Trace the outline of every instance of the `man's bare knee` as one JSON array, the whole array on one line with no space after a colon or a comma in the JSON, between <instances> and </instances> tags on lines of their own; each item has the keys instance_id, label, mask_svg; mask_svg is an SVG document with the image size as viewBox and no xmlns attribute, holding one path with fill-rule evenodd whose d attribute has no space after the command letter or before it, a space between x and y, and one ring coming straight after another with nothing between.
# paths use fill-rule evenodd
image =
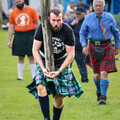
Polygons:
<instances>
[{"instance_id":1,"label":"man's bare knee","mask_svg":"<svg viewBox=\"0 0 120 120\"><path fill-rule=\"evenodd\" d=\"M56 108L62 108L64 104L64 96L58 95L56 95L55 98L55 104L54 104Z\"/></svg>"},{"instance_id":2,"label":"man's bare knee","mask_svg":"<svg viewBox=\"0 0 120 120\"><path fill-rule=\"evenodd\" d=\"M34 57L32 56L28 56L29 62L29 64L34 64L35 62L34 61Z\"/></svg>"},{"instance_id":3,"label":"man's bare knee","mask_svg":"<svg viewBox=\"0 0 120 120\"><path fill-rule=\"evenodd\" d=\"M38 90L38 96L46 96L47 94L46 86L45 86L41 84L39 84L37 88Z\"/></svg>"},{"instance_id":4,"label":"man's bare knee","mask_svg":"<svg viewBox=\"0 0 120 120\"><path fill-rule=\"evenodd\" d=\"M24 63L24 58L26 57L22 56L18 56L18 63Z\"/></svg>"},{"instance_id":5,"label":"man's bare knee","mask_svg":"<svg viewBox=\"0 0 120 120\"><path fill-rule=\"evenodd\" d=\"M108 79L108 73L106 71L102 71L101 74L101 79Z\"/></svg>"},{"instance_id":6,"label":"man's bare knee","mask_svg":"<svg viewBox=\"0 0 120 120\"><path fill-rule=\"evenodd\" d=\"M94 79L96 80L100 80L101 78L100 79L100 74L94 74Z\"/></svg>"}]
</instances>

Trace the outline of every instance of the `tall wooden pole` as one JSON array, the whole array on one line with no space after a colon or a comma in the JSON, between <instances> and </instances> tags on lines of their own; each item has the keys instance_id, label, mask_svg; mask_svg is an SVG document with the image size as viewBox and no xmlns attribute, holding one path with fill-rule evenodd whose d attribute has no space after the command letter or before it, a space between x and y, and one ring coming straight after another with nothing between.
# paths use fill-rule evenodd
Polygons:
<instances>
[{"instance_id":1,"label":"tall wooden pole","mask_svg":"<svg viewBox=\"0 0 120 120\"><path fill-rule=\"evenodd\" d=\"M1 0L0 1L0 27L1 29L2 21L2 5Z\"/></svg>"},{"instance_id":2,"label":"tall wooden pole","mask_svg":"<svg viewBox=\"0 0 120 120\"><path fill-rule=\"evenodd\" d=\"M54 58L53 53L52 38L52 34L49 21L48 20L48 14L50 10L50 0L40 0L41 8L41 14L42 28L43 33L44 45L45 60L46 65L46 69L49 71L54 71Z\"/></svg>"}]
</instances>

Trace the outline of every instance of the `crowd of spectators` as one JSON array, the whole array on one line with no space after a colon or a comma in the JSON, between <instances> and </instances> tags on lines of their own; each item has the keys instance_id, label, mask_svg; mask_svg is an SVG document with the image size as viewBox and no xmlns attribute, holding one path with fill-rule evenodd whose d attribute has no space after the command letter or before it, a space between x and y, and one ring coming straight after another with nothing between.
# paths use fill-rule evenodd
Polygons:
<instances>
[{"instance_id":1,"label":"crowd of spectators","mask_svg":"<svg viewBox=\"0 0 120 120\"><path fill-rule=\"evenodd\" d=\"M93 0L86 0L86 4L84 1L85 0L78 0L78 4L75 3L75 0L70 0L70 1L67 6L66 8L66 12L64 9L64 6L63 5L58 3L58 0L50 0L52 1L51 8L58 8L62 10L63 12L64 10L64 22L66 23L70 22L68 21L72 19L75 17L75 11L77 7L82 7L85 11L85 13L86 15L91 13L93 10L92 6ZM7 0L8 10L8 14L7 16L3 10L3 19L9 19L9 15L15 8L14 0ZM111 0L107 0L105 1L108 5L108 9L106 11L110 12L111 4ZM3 23L2 28L7 29L9 25L8 22L8 20L6 20L4 24ZM41 19L41 12L40 8L35 9L38 11L40 17ZM24 0L26 5L29 5L29 0Z\"/></svg>"}]
</instances>

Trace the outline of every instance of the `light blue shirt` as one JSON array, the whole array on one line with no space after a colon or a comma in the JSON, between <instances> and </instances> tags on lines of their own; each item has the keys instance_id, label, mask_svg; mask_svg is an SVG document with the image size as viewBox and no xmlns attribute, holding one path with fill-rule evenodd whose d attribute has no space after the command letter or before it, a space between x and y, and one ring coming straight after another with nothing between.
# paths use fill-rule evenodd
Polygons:
<instances>
[{"instance_id":1,"label":"light blue shirt","mask_svg":"<svg viewBox=\"0 0 120 120\"><path fill-rule=\"evenodd\" d=\"M120 42L119 34L119 30L117 26L117 24L113 16L109 13L103 12L101 15L101 20L103 23L106 29L107 33L107 38L105 39L104 35L103 34L102 30L100 26L97 14L94 12L86 16L84 21L81 27L81 29L79 33L80 35L80 41L82 45L82 47L87 46L86 34L87 32L87 39L97 40L102 41L108 39L109 39L113 38L111 37L114 36L115 46L115 48L119 48L119 40Z\"/></svg>"}]
</instances>

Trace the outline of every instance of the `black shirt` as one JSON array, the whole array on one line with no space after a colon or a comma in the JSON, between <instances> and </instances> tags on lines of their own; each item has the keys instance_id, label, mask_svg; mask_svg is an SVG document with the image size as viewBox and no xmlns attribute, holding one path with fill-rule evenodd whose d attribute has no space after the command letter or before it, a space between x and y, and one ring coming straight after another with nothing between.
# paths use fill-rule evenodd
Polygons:
<instances>
[{"instance_id":1,"label":"black shirt","mask_svg":"<svg viewBox=\"0 0 120 120\"><path fill-rule=\"evenodd\" d=\"M72 26L71 24L75 18L71 20L70 20L68 24L70 25L74 32L75 38L75 50L79 50L82 51L82 46L80 42L80 38L79 33L81 27L84 20L84 18L80 20L79 20L78 24L76 24Z\"/></svg>"},{"instance_id":2,"label":"black shirt","mask_svg":"<svg viewBox=\"0 0 120 120\"><path fill-rule=\"evenodd\" d=\"M53 49L54 59L58 59L63 57L64 55L65 57L66 52L65 45L72 46L74 46L74 42L75 40L73 31L70 26L69 27L66 23L62 23L62 27L60 31L58 32L53 32L52 30L52 37L53 45ZM43 37L42 28L42 24L40 24L36 31L35 36L34 38L39 41L42 41L43 43ZM42 45L40 49L40 50L44 55L44 45L42 42Z\"/></svg>"}]
</instances>

